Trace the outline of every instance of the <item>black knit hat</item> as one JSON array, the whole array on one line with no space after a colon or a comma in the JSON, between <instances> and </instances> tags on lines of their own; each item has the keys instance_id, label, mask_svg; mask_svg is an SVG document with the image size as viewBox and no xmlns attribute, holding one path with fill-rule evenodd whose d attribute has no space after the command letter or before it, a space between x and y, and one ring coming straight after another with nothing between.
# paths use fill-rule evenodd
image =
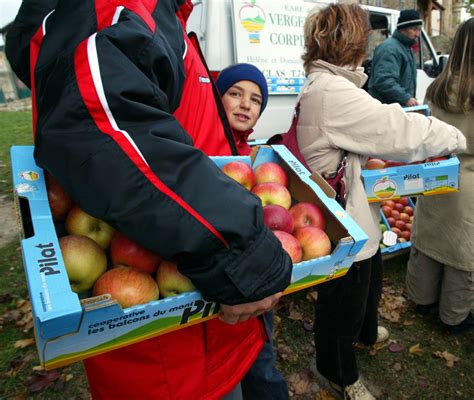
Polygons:
<instances>
[{"instance_id":1,"label":"black knit hat","mask_svg":"<svg viewBox=\"0 0 474 400\"><path fill-rule=\"evenodd\" d=\"M402 10L400 13L397 24L397 29L402 29L416 26L420 26L423 24L423 20L422 20L420 15L419 12L414 9L409 9L405 10Z\"/></svg>"}]
</instances>

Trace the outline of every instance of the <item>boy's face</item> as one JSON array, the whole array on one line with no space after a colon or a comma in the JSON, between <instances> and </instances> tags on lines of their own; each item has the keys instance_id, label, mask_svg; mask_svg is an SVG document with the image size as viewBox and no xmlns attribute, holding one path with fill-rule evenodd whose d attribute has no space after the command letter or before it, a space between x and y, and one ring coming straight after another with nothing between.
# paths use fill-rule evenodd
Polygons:
<instances>
[{"instance_id":1,"label":"boy's face","mask_svg":"<svg viewBox=\"0 0 474 400\"><path fill-rule=\"evenodd\" d=\"M259 86L253 82L244 80L237 82L227 90L222 99L223 103L231 128L238 131L246 131L252 129L256 123L259 117L262 101L262 96Z\"/></svg>"}]
</instances>

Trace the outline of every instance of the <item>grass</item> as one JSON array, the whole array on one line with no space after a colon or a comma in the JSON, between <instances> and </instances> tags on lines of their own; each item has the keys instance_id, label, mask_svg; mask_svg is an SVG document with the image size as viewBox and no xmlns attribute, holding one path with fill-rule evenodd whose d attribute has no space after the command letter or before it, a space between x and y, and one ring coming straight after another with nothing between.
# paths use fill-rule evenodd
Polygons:
<instances>
[{"instance_id":1,"label":"grass","mask_svg":"<svg viewBox=\"0 0 474 400\"><path fill-rule=\"evenodd\" d=\"M11 168L10 157L10 147L13 145L28 145L33 143L31 121L31 112L4 112L0 112L0 195L6 195L11 196L12 190Z\"/></svg>"}]
</instances>

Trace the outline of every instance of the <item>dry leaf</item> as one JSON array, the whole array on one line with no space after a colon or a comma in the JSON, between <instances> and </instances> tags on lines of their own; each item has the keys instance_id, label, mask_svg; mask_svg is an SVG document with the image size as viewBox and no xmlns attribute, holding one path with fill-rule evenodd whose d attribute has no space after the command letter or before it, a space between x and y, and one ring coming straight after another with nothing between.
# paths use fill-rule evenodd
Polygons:
<instances>
[{"instance_id":1,"label":"dry leaf","mask_svg":"<svg viewBox=\"0 0 474 400\"><path fill-rule=\"evenodd\" d=\"M35 366L31 369L36 372L37 371L44 371L44 367L40 365L36 365L38 366Z\"/></svg>"},{"instance_id":2,"label":"dry leaf","mask_svg":"<svg viewBox=\"0 0 474 400\"><path fill-rule=\"evenodd\" d=\"M50 370L52 371L36 372L27 380L26 384L30 393L40 392L46 389L54 384L60 377L60 373L56 370Z\"/></svg>"},{"instance_id":3,"label":"dry leaf","mask_svg":"<svg viewBox=\"0 0 474 400\"><path fill-rule=\"evenodd\" d=\"M306 296L306 299L313 302L316 302L318 297L318 292L316 291L310 291L312 292L308 292Z\"/></svg>"},{"instance_id":4,"label":"dry leaf","mask_svg":"<svg viewBox=\"0 0 474 400\"><path fill-rule=\"evenodd\" d=\"M409 349L409 353L412 354L421 354L423 351L419 344L418 344L411 346Z\"/></svg>"},{"instance_id":5,"label":"dry leaf","mask_svg":"<svg viewBox=\"0 0 474 400\"><path fill-rule=\"evenodd\" d=\"M396 371L401 371L402 369L402 365L398 362L394 364L393 369Z\"/></svg>"},{"instance_id":6,"label":"dry leaf","mask_svg":"<svg viewBox=\"0 0 474 400\"><path fill-rule=\"evenodd\" d=\"M65 377L65 382L67 382L73 379L74 377L74 375L72 374L67 374Z\"/></svg>"},{"instance_id":7,"label":"dry leaf","mask_svg":"<svg viewBox=\"0 0 474 400\"><path fill-rule=\"evenodd\" d=\"M34 339L32 338L28 338L30 339L24 339L16 341L14 345L14 348L19 349L21 349L31 345L34 343Z\"/></svg>"},{"instance_id":8,"label":"dry leaf","mask_svg":"<svg viewBox=\"0 0 474 400\"><path fill-rule=\"evenodd\" d=\"M307 371L304 371L300 373L294 373L288 378L288 382L292 388L292 391L297 395L303 395L309 393L313 382L313 377L311 373Z\"/></svg>"},{"instance_id":9,"label":"dry leaf","mask_svg":"<svg viewBox=\"0 0 474 400\"><path fill-rule=\"evenodd\" d=\"M314 400L335 400L334 396L324 389L320 389L316 394L314 398Z\"/></svg>"},{"instance_id":10,"label":"dry leaf","mask_svg":"<svg viewBox=\"0 0 474 400\"><path fill-rule=\"evenodd\" d=\"M459 361L460 359L459 357L455 356L450 353L446 351L440 352L441 351L436 351L433 353L436 357L445 359L446 361L446 366L450 368L454 366L454 363Z\"/></svg>"},{"instance_id":11,"label":"dry leaf","mask_svg":"<svg viewBox=\"0 0 474 400\"><path fill-rule=\"evenodd\" d=\"M293 302L292 302L290 303L289 304L289 312L288 319L292 320L299 321L303 320L303 316L301 312L299 311Z\"/></svg>"}]
</instances>

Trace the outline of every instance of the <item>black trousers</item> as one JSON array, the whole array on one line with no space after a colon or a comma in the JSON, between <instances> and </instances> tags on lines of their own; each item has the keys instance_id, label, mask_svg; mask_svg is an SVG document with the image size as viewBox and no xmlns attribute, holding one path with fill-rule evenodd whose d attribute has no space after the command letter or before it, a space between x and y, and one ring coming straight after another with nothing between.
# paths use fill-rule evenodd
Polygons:
<instances>
[{"instance_id":1,"label":"black trousers","mask_svg":"<svg viewBox=\"0 0 474 400\"><path fill-rule=\"evenodd\" d=\"M318 286L318 298L315 311L315 326L316 362L318 371L326 378L343 387L354 383L359 377L355 354L354 343L358 342L368 345L374 344L377 338L378 314L378 307L381 296L382 286L383 268L380 250L369 259L354 263L344 277L333 280Z\"/></svg>"}]
</instances>

